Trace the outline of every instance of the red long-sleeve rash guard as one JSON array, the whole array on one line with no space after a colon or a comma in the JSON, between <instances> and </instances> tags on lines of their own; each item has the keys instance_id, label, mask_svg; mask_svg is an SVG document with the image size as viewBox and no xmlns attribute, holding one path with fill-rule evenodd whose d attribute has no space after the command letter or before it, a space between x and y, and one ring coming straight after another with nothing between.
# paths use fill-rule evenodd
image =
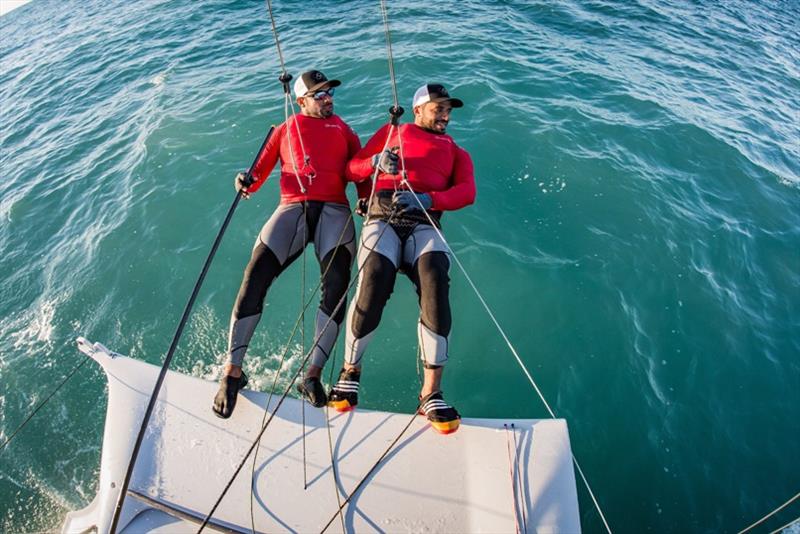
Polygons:
<instances>
[{"instance_id":1,"label":"red long-sleeve rash guard","mask_svg":"<svg viewBox=\"0 0 800 534\"><path fill-rule=\"evenodd\" d=\"M433 201L431 209L439 211L460 209L474 202L476 193L473 164L470 155L457 145L449 135L431 133L413 124L408 123L400 125L399 132L403 141L403 153L409 182L416 193L428 193ZM371 157L383 149L391 125L387 124L377 131L367 143L348 164L347 177L361 186L373 173ZM395 185L400 188L401 175L378 173L375 190L394 190ZM398 129L395 129L387 146L391 148L399 145Z\"/></svg>"},{"instance_id":2,"label":"red long-sleeve rash guard","mask_svg":"<svg viewBox=\"0 0 800 534\"><path fill-rule=\"evenodd\" d=\"M255 165L252 172L255 182L247 190L251 193L257 191L266 180L280 157L281 165L280 185L281 195L281 204L285 204L307 200L343 203L348 203L345 191L346 183L346 167L348 160L360 150L361 144L356 134L342 119L335 115L328 118L318 118L301 115L295 115L286 122L277 127ZM307 193L301 191L293 163L293 157L302 183ZM303 148L310 159L307 167L303 159ZM310 168L316 173L312 180L306 175Z\"/></svg>"}]
</instances>

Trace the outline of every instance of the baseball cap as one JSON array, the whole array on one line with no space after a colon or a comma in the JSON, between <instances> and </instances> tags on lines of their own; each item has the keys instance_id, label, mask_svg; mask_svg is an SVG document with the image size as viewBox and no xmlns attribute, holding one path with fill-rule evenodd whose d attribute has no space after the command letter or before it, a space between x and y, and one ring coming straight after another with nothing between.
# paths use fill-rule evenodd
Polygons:
<instances>
[{"instance_id":1,"label":"baseball cap","mask_svg":"<svg viewBox=\"0 0 800 534\"><path fill-rule=\"evenodd\" d=\"M440 84L426 84L419 88L414 94L412 108L430 102L443 102L448 101L453 108L458 108L463 107L463 102L459 99L450 97L450 96L446 88Z\"/></svg>"},{"instance_id":2,"label":"baseball cap","mask_svg":"<svg viewBox=\"0 0 800 534\"><path fill-rule=\"evenodd\" d=\"M302 97L308 94L316 91L324 87L336 87L342 84L339 80L330 80L320 71L316 70L312 70L304 73L296 79L293 89L296 97Z\"/></svg>"}]
</instances>

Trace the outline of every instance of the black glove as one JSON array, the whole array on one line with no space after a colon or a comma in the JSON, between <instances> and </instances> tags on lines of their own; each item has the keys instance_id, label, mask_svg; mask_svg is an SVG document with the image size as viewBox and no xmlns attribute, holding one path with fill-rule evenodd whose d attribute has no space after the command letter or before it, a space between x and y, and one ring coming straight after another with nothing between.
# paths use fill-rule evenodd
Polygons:
<instances>
[{"instance_id":1,"label":"black glove","mask_svg":"<svg viewBox=\"0 0 800 534\"><path fill-rule=\"evenodd\" d=\"M408 213L414 211L424 211L430 209L432 205L432 199L430 195L426 193L419 193L419 194L409 191L396 191L392 197L392 206L397 209L398 214Z\"/></svg>"},{"instance_id":2,"label":"black glove","mask_svg":"<svg viewBox=\"0 0 800 534\"><path fill-rule=\"evenodd\" d=\"M367 198L359 198L357 201L355 213L361 217L365 217L368 213L368 209L369 199Z\"/></svg>"},{"instance_id":3,"label":"black glove","mask_svg":"<svg viewBox=\"0 0 800 534\"><path fill-rule=\"evenodd\" d=\"M375 154L372 158L372 167L386 174L398 174L398 162L399 158L397 154L388 149L379 154Z\"/></svg>"},{"instance_id":4,"label":"black glove","mask_svg":"<svg viewBox=\"0 0 800 534\"><path fill-rule=\"evenodd\" d=\"M235 179L234 186L237 192L241 191L243 198L249 198L249 194L247 188L253 184L255 179L249 173L241 172L236 175Z\"/></svg>"}]
</instances>

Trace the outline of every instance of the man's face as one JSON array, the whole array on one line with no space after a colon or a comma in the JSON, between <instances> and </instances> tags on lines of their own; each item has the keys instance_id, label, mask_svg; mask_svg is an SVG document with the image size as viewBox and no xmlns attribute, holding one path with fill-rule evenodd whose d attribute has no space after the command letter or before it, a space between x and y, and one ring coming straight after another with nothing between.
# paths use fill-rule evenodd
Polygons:
<instances>
[{"instance_id":1,"label":"man's face","mask_svg":"<svg viewBox=\"0 0 800 534\"><path fill-rule=\"evenodd\" d=\"M330 92L331 88L324 88L313 93L297 99L302 114L308 116L318 118L327 118L333 115L333 96Z\"/></svg>"},{"instance_id":2,"label":"man's face","mask_svg":"<svg viewBox=\"0 0 800 534\"><path fill-rule=\"evenodd\" d=\"M415 122L416 125L436 133L445 133L450 117L452 107L449 102L428 102L414 108Z\"/></svg>"}]
</instances>

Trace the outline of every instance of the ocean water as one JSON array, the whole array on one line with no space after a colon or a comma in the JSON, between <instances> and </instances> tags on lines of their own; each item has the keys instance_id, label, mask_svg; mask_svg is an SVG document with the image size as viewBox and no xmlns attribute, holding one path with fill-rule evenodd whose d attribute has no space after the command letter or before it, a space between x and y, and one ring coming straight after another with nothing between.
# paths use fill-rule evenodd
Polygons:
<instances>
[{"instance_id":1,"label":"ocean water","mask_svg":"<svg viewBox=\"0 0 800 534\"><path fill-rule=\"evenodd\" d=\"M399 95L407 109L416 86L439 80L467 103L454 114L448 131L474 158L478 189L477 203L443 218L446 236L559 417L567 418L573 448L614 532L737 532L800 491L800 3L786 2L532 1L470 1L431 3L415 0L388 3ZM284 120L279 64L264 2L220 0L36 0L0 18L0 433L3 441L82 358L73 341L78 334L151 363L161 363L211 243L234 196L232 177L249 165L269 125ZM0 455L0 532L56 530L66 512L86 505L96 493L107 381L91 362L81 369ZM386 119L392 97L379 1L306 2L275 0L276 18L288 69L294 75L315 67L344 82L336 94L336 110L365 141ZM454 326L444 390L463 415L480 417L544 417L548 415L461 273L451 271ZM214 380L222 363L228 317L256 233L279 200L275 181L239 207L205 282L172 368ZM366 408L409 411L416 407L416 303L410 283L401 278L365 362L362 403ZM275 283L246 365L258 388L267 389L286 344L294 366L311 335L311 313L304 338L287 339L303 298L312 296L299 261ZM585 489L578 486L584 532L604 531ZM766 522L764 533L800 516L797 502ZM313 282L318 268L309 254L306 277Z\"/></svg>"}]
</instances>

